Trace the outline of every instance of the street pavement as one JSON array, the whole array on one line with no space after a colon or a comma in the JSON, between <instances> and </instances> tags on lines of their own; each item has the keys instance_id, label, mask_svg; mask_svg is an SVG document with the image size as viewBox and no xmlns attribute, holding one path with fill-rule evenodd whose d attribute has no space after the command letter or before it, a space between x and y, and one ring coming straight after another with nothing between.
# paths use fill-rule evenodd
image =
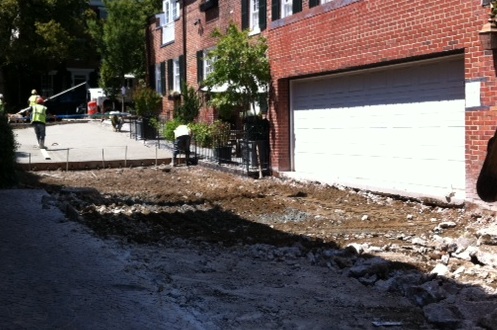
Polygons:
<instances>
[{"instance_id":1,"label":"street pavement","mask_svg":"<svg viewBox=\"0 0 497 330\"><path fill-rule=\"evenodd\" d=\"M197 328L189 315L176 305L162 298L151 281L126 270L130 264L129 256L130 252L108 240L104 241L91 235L87 228L76 222L68 220L45 191L39 190L14 189L12 190L0 190L0 199L2 206L0 210L0 330L33 329L86 329L90 330L127 329L193 329Z\"/></svg>"},{"instance_id":2,"label":"street pavement","mask_svg":"<svg viewBox=\"0 0 497 330\"><path fill-rule=\"evenodd\" d=\"M95 120L81 121L76 120L50 124L46 128L45 150L38 147L34 129L29 125L16 126L14 130L15 137L18 144L17 157L17 163L26 170L52 170L61 169L66 170L111 167L125 167L145 165L145 166L167 164L171 161L172 151L161 146L155 141L148 141L138 140L130 134L130 123L125 123L120 132L114 132L109 120Z\"/></svg>"},{"instance_id":3,"label":"street pavement","mask_svg":"<svg viewBox=\"0 0 497 330\"><path fill-rule=\"evenodd\" d=\"M76 222L68 220L45 190L25 189L5 189L0 191L0 294L0 329L188 329L196 328L178 306L166 302L158 296L156 287L146 280L125 270L129 265L129 252L111 241L103 241L91 235L87 228ZM162 149L158 150L149 143L132 139L124 126L123 132L114 132L109 123L95 121L52 125L48 125L46 142L50 159L46 159L43 153L36 146L36 139L32 127L14 129L18 146L17 163L34 168L52 165L102 162L102 153L106 159L124 162L126 157L131 161L158 159L167 162L170 158L170 151ZM70 160L65 159L69 152Z\"/></svg>"}]
</instances>

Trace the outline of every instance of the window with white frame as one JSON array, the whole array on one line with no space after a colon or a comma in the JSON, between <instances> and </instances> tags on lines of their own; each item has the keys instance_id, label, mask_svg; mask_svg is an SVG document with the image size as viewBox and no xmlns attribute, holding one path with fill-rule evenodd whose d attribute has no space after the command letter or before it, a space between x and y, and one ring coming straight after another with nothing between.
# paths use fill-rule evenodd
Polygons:
<instances>
[{"instance_id":1,"label":"window with white frame","mask_svg":"<svg viewBox=\"0 0 497 330\"><path fill-rule=\"evenodd\" d=\"M174 21L179 18L179 9L180 3L175 0L163 0L163 12L160 16L162 31L162 44L166 44L172 42L175 38Z\"/></svg>"},{"instance_id":2,"label":"window with white frame","mask_svg":"<svg viewBox=\"0 0 497 330\"><path fill-rule=\"evenodd\" d=\"M174 59L173 62L173 86L172 90L174 91L178 91L178 93L181 89L180 82L181 82L180 71L180 63L179 59Z\"/></svg>"},{"instance_id":3,"label":"window with white frame","mask_svg":"<svg viewBox=\"0 0 497 330\"><path fill-rule=\"evenodd\" d=\"M157 93L161 94L162 92L162 86L161 71L161 67L160 63L157 63L155 66L155 89Z\"/></svg>"},{"instance_id":4,"label":"window with white frame","mask_svg":"<svg viewBox=\"0 0 497 330\"><path fill-rule=\"evenodd\" d=\"M320 0L321 2L321 4L328 3L326 2L330 2L333 0Z\"/></svg>"},{"instance_id":5,"label":"window with white frame","mask_svg":"<svg viewBox=\"0 0 497 330\"><path fill-rule=\"evenodd\" d=\"M211 49L206 49L208 50L204 50L203 57L203 77L204 79L208 77L213 71L213 64L215 61L215 59L213 58L209 58L209 53L213 50Z\"/></svg>"},{"instance_id":6,"label":"window with white frame","mask_svg":"<svg viewBox=\"0 0 497 330\"><path fill-rule=\"evenodd\" d=\"M251 33L260 33L259 18L259 0L250 0L250 17L249 15L250 21L250 29Z\"/></svg>"},{"instance_id":7,"label":"window with white frame","mask_svg":"<svg viewBox=\"0 0 497 330\"><path fill-rule=\"evenodd\" d=\"M281 0L281 18L283 18L289 16L293 14L293 0Z\"/></svg>"}]
</instances>

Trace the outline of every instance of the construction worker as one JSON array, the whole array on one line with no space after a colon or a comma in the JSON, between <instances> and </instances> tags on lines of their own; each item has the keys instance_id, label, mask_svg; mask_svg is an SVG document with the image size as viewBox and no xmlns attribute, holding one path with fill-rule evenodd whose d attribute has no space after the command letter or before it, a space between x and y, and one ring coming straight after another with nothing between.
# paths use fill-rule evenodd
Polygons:
<instances>
[{"instance_id":1,"label":"construction worker","mask_svg":"<svg viewBox=\"0 0 497 330\"><path fill-rule=\"evenodd\" d=\"M31 107L37 103L37 99L41 96L39 95L38 95L36 88L31 91L31 95L28 99L28 106Z\"/></svg>"},{"instance_id":2,"label":"construction worker","mask_svg":"<svg viewBox=\"0 0 497 330\"><path fill-rule=\"evenodd\" d=\"M186 165L188 165L190 153L190 138L191 132L190 128L186 125L181 124L174 131L174 138L175 136L174 147L172 165L175 166L177 165L177 157L180 152L185 153L185 161Z\"/></svg>"},{"instance_id":3,"label":"construction worker","mask_svg":"<svg viewBox=\"0 0 497 330\"><path fill-rule=\"evenodd\" d=\"M111 118L111 123L113 127L115 132L116 132L120 131L123 124L123 120L120 115L119 113L111 112L112 117Z\"/></svg>"},{"instance_id":4,"label":"construction worker","mask_svg":"<svg viewBox=\"0 0 497 330\"><path fill-rule=\"evenodd\" d=\"M38 143L39 149L45 149L45 144L44 146L46 131L46 126L47 108L44 104L44 100L42 97L38 96L34 105L30 108L31 116L31 124L33 125Z\"/></svg>"}]
</instances>

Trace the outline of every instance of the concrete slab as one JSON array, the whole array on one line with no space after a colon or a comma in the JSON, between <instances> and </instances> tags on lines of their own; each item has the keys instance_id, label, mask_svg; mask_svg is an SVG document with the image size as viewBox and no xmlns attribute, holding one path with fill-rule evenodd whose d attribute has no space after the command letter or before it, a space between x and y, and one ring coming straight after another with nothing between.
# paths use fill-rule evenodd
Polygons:
<instances>
[{"instance_id":1,"label":"concrete slab","mask_svg":"<svg viewBox=\"0 0 497 330\"><path fill-rule=\"evenodd\" d=\"M129 124L125 123L120 132L115 132L108 120L102 121L97 119L86 121L71 121L49 124L46 128L45 150L38 148L34 129L29 125L14 126L14 132L18 148L16 154L17 163L26 170L51 170L62 169L69 170L114 167L147 166L170 164L172 157L172 151L157 144L134 139L130 134Z\"/></svg>"}]
</instances>

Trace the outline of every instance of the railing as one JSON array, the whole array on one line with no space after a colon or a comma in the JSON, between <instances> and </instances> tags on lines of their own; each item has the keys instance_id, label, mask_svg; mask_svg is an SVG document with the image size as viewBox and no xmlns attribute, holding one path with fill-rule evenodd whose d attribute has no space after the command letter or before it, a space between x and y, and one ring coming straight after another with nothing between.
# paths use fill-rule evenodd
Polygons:
<instances>
[{"instance_id":1,"label":"railing","mask_svg":"<svg viewBox=\"0 0 497 330\"><path fill-rule=\"evenodd\" d=\"M252 130L243 129L230 131L230 139L227 146L218 148L202 146L193 134L190 140L190 164L196 164L200 162L205 165L221 168L228 170L238 172L250 176L262 176L270 174L270 154L267 128L263 134L253 134ZM161 122L159 128L147 133L147 123L136 119L130 119L130 138L142 140L146 143L156 145L159 149L166 148L172 151L174 150L174 142L166 140L157 132L162 132L166 124L165 122ZM178 163L185 162L185 156L183 152L178 155ZM257 131L261 127L255 127Z\"/></svg>"}]
</instances>

